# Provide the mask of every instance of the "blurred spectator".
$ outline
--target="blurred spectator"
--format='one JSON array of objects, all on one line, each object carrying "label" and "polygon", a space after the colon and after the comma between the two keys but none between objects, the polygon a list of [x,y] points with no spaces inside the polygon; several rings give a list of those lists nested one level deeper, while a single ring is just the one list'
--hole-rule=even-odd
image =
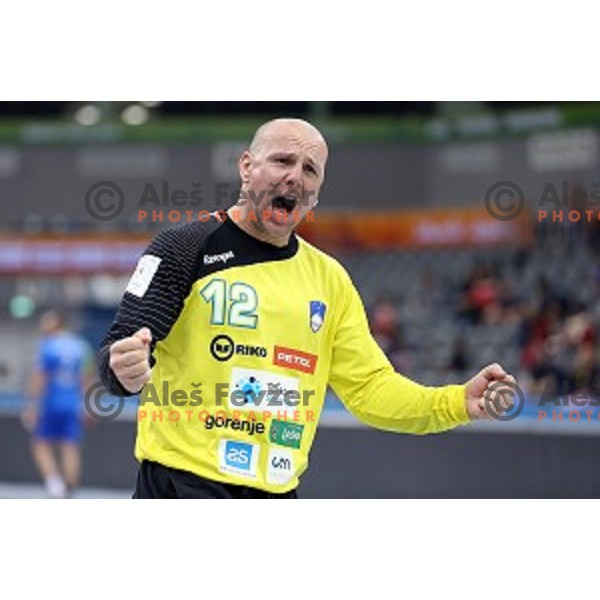
[{"label": "blurred spectator", "polygon": [[[53,498],[68,497],[78,485],[80,479],[81,463],[79,443],[82,431],[84,390],[92,383],[92,353],[83,339],[68,331],[63,315],[56,311],[48,311],[42,315],[40,326],[42,337],[39,345],[36,368],[32,378],[29,392],[30,400],[23,413],[23,423],[32,434],[32,452],[34,460],[46,486],[48,495]],[[53,452],[56,448],[60,453],[60,469]]]},{"label": "blurred spectator", "polygon": [[537,388],[548,388],[546,392],[560,395],[591,387],[597,379],[598,371],[597,348],[597,332],[592,316],[581,305],[570,309],[567,302],[562,303],[554,297],[549,304],[542,303],[543,309],[540,314],[531,317],[525,327],[525,334],[520,364],[533,376]]},{"label": "blurred spectator", "polygon": [[[552,342],[553,336],[559,329],[563,312],[560,303],[553,299],[547,307],[542,304],[540,313],[536,313],[534,305],[528,308],[529,312],[523,324],[522,337],[521,366],[532,375],[537,386],[551,386],[553,390],[557,389],[560,375],[555,363],[556,348]],[[542,286],[546,284],[543,280]]]},{"label": "blurred spectator", "polygon": [[412,361],[409,353],[403,343],[401,329],[397,319],[397,314],[396,309],[391,299],[387,296],[381,296],[376,301],[373,308],[371,316],[371,329],[373,336],[376,340],[392,364],[398,371],[406,373],[412,365]]},{"label": "blurred spectator", "polygon": [[596,376],[597,364],[596,348],[597,344],[597,332],[590,315],[581,307],[566,320],[560,333],[564,346],[570,350],[573,356],[572,363],[569,367],[568,377],[571,383],[571,391],[590,387]]},{"label": "blurred spectator", "polygon": [[473,269],[464,286],[462,296],[459,302],[459,314],[472,324],[476,325],[484,323],[492,324],[500,321],[502,317],[501,292],[499,279],[486,267],[481,265],[476,265]]}]

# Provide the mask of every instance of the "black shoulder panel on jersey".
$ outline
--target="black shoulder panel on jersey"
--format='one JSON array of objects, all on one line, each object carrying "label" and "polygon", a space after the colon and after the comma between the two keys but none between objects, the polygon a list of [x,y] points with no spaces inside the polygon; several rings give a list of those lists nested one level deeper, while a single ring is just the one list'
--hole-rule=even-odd
[{"label": "black shoulder panel on jersey", "polygon": [[287,245],[283,247],[279,247],[260,240],[247,233],[232,221],[228,219],[221,228],[217,229],[207,238],[202,257],[200,257],[196,274],[196,280],[213,273],[229,268],[266,262],[289,259],[297,253],[299,244],[296,236],[292,234]]},{"label": "black shoulder panel on jersey", "polygon": [[142,327],[148,327],[152,333],[152,350],[156,342],[165,338],[180,314],[183,304],[196,277],[199,265],[199,259],[204,253],[206,241],[210,234],[222,227],[223,223],[216,220],[205,222],[195,222],[161,231],[142,254],[158,257],[161,261],[145,293],[140,297],[126,291],[123,296],[116,317],[101,344],[98,361],[100,379],[108,390],[117,395],[128,395],[117,380],[109,366],[109,348],[112,343],[132,335]]}]

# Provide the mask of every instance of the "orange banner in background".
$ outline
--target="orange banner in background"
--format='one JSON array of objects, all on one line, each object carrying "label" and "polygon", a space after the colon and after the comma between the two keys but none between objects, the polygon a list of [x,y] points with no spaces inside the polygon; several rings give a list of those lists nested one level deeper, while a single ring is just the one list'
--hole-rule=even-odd
[{"label": "orange banner in background", "polygon": [[309,224],[303,223],[297,232],[309,241],[321,247],[354,250],[386,250],[416,248],[436,248],[473,247],[503,245],[518,246],[527,245],[532,239],[532,220],[525,215],[510,221],[495,220],[484,208],[437,208],[383,213],[366,213],[331,214],[315,212],[314,222]]},{"label": "orange banner in background", "polygon": [[[483,209],[466,208],[453,209],[412,210],[411,211],[332,214],[316,212],[311,223],[302,223],[298,231],[305,239],[326,250],[378,251],[399,249],[480,247],[497,245],[522,246],[531,242],[533,222],[529,217],[522,215],[517,219],[506,221],[495,220]],[[20,236],[9,234],[0,236],[0,275],[89,275],[97,273],[130,274],[133,270],[140,255],[149,242],[149,236],[125,234],[53,235]]]}]

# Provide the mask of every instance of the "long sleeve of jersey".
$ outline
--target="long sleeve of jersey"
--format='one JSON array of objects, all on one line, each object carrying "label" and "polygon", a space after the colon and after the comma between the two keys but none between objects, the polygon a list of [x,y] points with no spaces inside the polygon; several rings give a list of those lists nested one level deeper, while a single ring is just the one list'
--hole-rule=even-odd
[{"label": "long sleeve of jersey", "polygon": [[[143,327],[148,327],[152,334],[151,350],[153,351],[157,343],[166,337],[179,316],[193,280],[194,269],[197,265],[198,255],[206,234],[210,229],[187,224],[178,228],[168,229],[158,234],[145,251],[141,260],[148,257],[158,261],[158,266],[145,291],[137,294],[127,291],[123,295],[116,317],[101,343],[98,358],[98,367],[101,381],[109,392],[122,396],[132,394],[123,388],[109,366],[109,350],[112,343],[130,336]],[[141,268],[141,261],[136,272]],[[151,365],[154,360],[151,356]]]},{"label": "long sleeve of jersey", "polygon": [[340,310],[335,336],[330,374],[330,385],[345,405],[359,420],[380,429],[417,434],[424,434],[443,431],[468,422],[469,418],[466,410],[465,385],[451,385],[440,387],[429,387],[418,384],[396,372],[370,332],[363,304],[348,275],[342,289],[339,306]]}]

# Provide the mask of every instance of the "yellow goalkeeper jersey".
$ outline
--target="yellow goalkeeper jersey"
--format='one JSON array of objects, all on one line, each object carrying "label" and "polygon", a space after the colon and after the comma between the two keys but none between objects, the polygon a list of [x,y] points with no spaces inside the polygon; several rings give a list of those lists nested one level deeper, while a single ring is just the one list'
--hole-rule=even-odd
[{"label": "yellow goalkeeper jersey", "polygon": [[464,386],[424,387],[397,373],[372,337],[362,302],[346,270],[334,259],[293,234],[286,248],[274,247],[247,234],[230,220],[188,224],[159,233],[141,258],[124,295],[115,320],[103,342],[100,357],[102,379],[113,393],[125,393],[107,364],[110,343],[131,335],[144,325],[152,331],[152,377],[140,396],[135,454],[138,460],[150,460],[213,480],[253,487],[276,493],[295,489],[308,465],[309,453],[315,436],[328,384],[349,410],[360,420],[379,429],[419,434],[443,431],[467,422]]}]

